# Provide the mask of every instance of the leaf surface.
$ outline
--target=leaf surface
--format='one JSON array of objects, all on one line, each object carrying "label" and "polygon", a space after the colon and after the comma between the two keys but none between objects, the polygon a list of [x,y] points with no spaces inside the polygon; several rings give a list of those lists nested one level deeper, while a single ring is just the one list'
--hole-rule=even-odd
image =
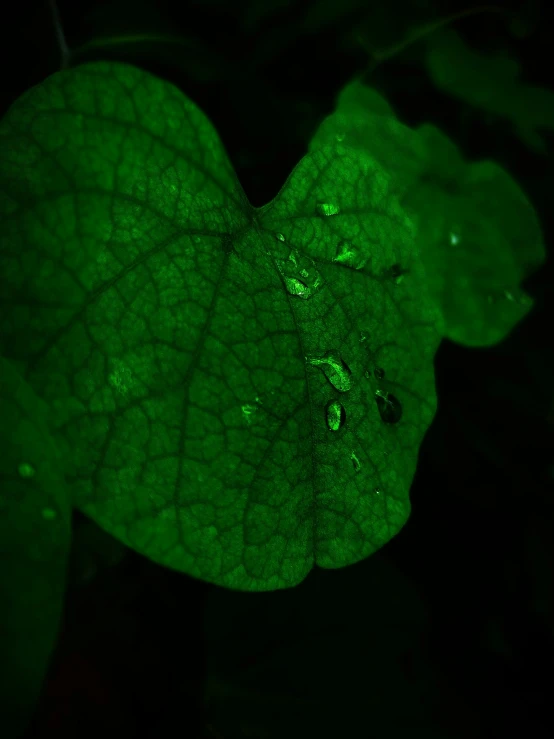
[{"label": "leaf surface", "polygon": [[[418,216],[402,207],[405,179],[378,159],[394,138],[353,142],[339,120],[324,122],[329,139],[317,138],[272,202],[261,208],[251,207],[214,128],[204,114],[174,86],[136,68],[116,63],[94,63],[57,73],[18,99],[1,124],[2,186],[1,264],[3,308],[0,330],[1,350],[48,408],[50,433],[64,457],[65,477],[73,503],[119,540],[160,564],[222,586],[242,590],[271,590],[298,585],[314,565],[338,569],[371,555],[399,531],[410,514],[409,494],[421,442],[436,410],[433,358],[445,328],[443,313],[418,244]],[[416,156],[412,175],[422,172]],[[411,143],[426,153],[417,136]]]},{"label": "leaf surface", "polygon": [[46,406],[6,360],[0,358],[0,442],[2,450],[0,461],[0,707],[3,734],[8,737],[21,735],[40,693],[43,678],[56,642],[64,595],[71,530],[71,506],[58,451],[48,431]]},{"label": "leaf surface", "polygon": [[428,39],[425,61],[429,74],[438,89],[510,122],[515,132],[530,149],[541,154],[547,154],[548,150],[541,129],[554,131],[554,92],[545,88],[529,85],[520,79],[520,65],[513,59],[504,55],[493,56],[479,53],[466,45],[461,37],[452,29],[445,29]]},{"label": "leaf surface", "polygon": [[524,193],[507,171],[492,161],[466,163],[457,146],[436,127],[426,124],[412,129],[398,121],[388,103],[375,91],[353,80],[338,96],[336,111],[324,120],[310,144],[311,151],[335,142],[337,130],[341,132],[338,145],[361,151],[371,150],[375,157],[392,178],[401,204],[415,224],[417,249],[426,271],[428,289],[440,307],[445,323],[445,337],[466,346],[490,346],[503,340],[532,307],[533,302],[519,284],[545,262],[546,254],[540,225],[536,212]]}]

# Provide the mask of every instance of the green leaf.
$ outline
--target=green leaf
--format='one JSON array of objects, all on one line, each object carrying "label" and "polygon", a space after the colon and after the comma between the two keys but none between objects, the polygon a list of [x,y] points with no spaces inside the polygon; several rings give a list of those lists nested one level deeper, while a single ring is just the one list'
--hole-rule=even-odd
[{"label": "green leaf", "polygon": [[[64,457],[64,474],[74,504],[119,540],[158,563],[228,588],[257,591],[291,587],[302,581],[314,565],[333,569],[357,562],[380,548],[402,528],[410,512],[409,494],[420,445],[436,409],[433,357],[446,328],[440,300],[433,294],[442,264],[434,251],[420,240],[421,212],[401,206],[410,182],[429,170],[428,141],[390,118],[389,106],[368,90],[348,115],[328,118],[274,200],[260,209],[250,206],[214,128],[202,112],[174,86],[126,64],[94,63],[58,73],[21,96],[0,125],[1,197],[2,352],[47,406],[50,435]],[[386,152],[397,154],[397,163],[386,161]],[[370,100],[377,117],[363,111]]]},{"label": "green leaf", "polygon": [[20,736],[39,696],[44,675],[56,641],[63,602],[71,528],[71,506],[58,451],[48,430],[46,406],[7,361],[0,358],[0,499],[0,684],[2,727],[5,736]]},{"label": "green leaf", "polygon": [[545,261],[546,254],[540,226],[535,210],[515,181],[496,163],[488,161],[467,164],[455,144],[434,126],[425,124],[414,130],[396,120],[390,107],[379,94],[355,81],[342,90],[337,101],[336,111],[323,122],[310,144],[310,151],[333,144],[337,130],[341,130],[339,145],[362,151],[371,150],[385,170],[392,175],[402,205],[417,226],[417,246],[426,271],[428,288],[441,309],[445,322],[445,337],[468,346],[489,346],[503,340],[532,307],[534,301],[520,288],[520,283]]},{"label": "green leaf", "polygon": [[477,52],[469,48],[455,31],[448,29],[429,38],[425,64],[436,87],[476,107],[510,121],[515,132],[528,147],[537,153],[546,154],[547,148],[540,129],[554,131],[554,92],[545,88],[529,85],[520,80],[520,66],[515,60],[503,55],[491,56]]},{"label": "green leaf", "polygon": [[399,531],[410,514],[409,493],[421,441],[436,409],[432,360],[442,332],[442,316],[427,291],[424,270],[414,246],[414,227],[394,197],[390,177],[370,154],[327,146],[302,158],[277,197],[260,210],[250,206],[212,125],[193,103],[168,83],[127,65],[97,63],[58,73],[20,97],[2,123],[2,295],[9,308],[1,330],[2,348],[49,407],[51,432],[66,457],[66,477],[75,504],[115,537],[157,562],[214,583],[242,590],[269,590],[297,585],[315,564],[328,568],[342,567],[369,556]]}]

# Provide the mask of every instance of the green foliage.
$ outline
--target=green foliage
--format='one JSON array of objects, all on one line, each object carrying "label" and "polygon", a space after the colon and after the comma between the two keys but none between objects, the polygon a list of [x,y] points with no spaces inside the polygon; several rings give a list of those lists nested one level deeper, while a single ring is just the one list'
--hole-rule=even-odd
[{"label": "green foliage", "polygon": [[[245,590],[275,589],[297,585],[314,565],[339,568],[368,556],[398,532],[409,515],[409,492],[420,444],[436,407],[432,360],[442,333],[442,316],[427,290],[424,271],[414,247],[414,226],[397,202],[389,175],[370,155],[342,146],[323,146],[300,161],[277,197],[260,210],[249,205],[213,127],[199,109],[174,87],[131,66],[99,63],[56,74],[20,98],[2,123],[4,195],[2,268],[4,297],[13,307],[2,327],[2,349],[49,408],[53,438],[66,458],[66,476],[74,504],[123,542],[157,562],[220,585]],[[386,379],[374,375],[376,364],[385,367]]]},{"label": "green foliage", "polygon": [[388,103],[376,92],[355,81],[343,88],[338,98],[336,111],[323,123],[310,144],[311,151],[332,141],[338,129],[342,132],[344,145],[362,151],[370,150],[386,171],[391,173],[402,206],[416,224],[416,244],[427,275],[427,286],[440,308],[445,321],[445,337],[466,346],[490,346],[504,339],[516,323],[526,315],[532,306],[532,299],[520,289],[520,282],[534,272],[545,261],[545,249],[536,212],[513,178],[495,162],[487,161],[467,164],[455,144],[434,126],[424,124],[414,131],[398,121]]},{"label": "green foliage", "polygon": [[63,478],[64,467],[48,429],[48,409],[6,360],[0,358],[0,441],[2,452],[0,456],[0,600],[2,604],[0,623],[0,689],[2,712],[1,726],[5,736],[19,736],[39,695],[45,670],[56,642],[63,601],[71,531],[71,507],[68,490]]},{"label": "green foliage", "polygon": [[340,93],[336,111],[324,120],[277,196],[262,208],[251,207],[214,128],[202,112],[175,87],[137,68],[117,63],[95,63],[60,72],[18,98],[0,125],[1,192],[0,267],[3,310],[0,326],[2,447],[2,593],[10,593],[10,610],[3,622],[2,660],[8,667],[14,717],[33,706],[57,633],[70,537],[70,507],[78,507],[118,540],[160,564],[231,589],[258,591],[295,587],[313,567],[340,568],[370,556],[400,531],[410,513],[409,493],[421,443],[437,409],[432,359],[443,335],[466,345],[485,346],[502,340],[531,307],[518,283],[544,261],[544,249],[535,212],[509,174],[491,162],[466,164],[454,144],[431,125],[412,130],[398,121],[386,100],[354,81]]},{"label": "green foliage", "polygon": [[470,49],[453,29],[447,29],[430,37],[425,61],[429,74],[438,89],[510,122],[515,132],[530,149],[542,154],[548,153],[546,144],[540,129],[554,130],[554,93],[548,89],[526,84],[520,78],[520,67],[516,60],[503,55],[489,56]]},{"label": "green foliage", "polygon": [[[223,586],[243,590],[271,590],[298,585],[314,565],[336,569],[366,558],[396,534],[409,516],[409,493],[420,445],[436,409],[432,358],[443,335],[473,346],[500,341],[529,308],[529,302],[497,298],[502,290],[516,291],[519,280],[544,257],[535,213],[508,175],[491,162],[465,166],[454,145],[430,125],[414,132],[396,121],[387,102],[355,81],[340,94],[336,112],[325,120],[276,198],[258,210],[249,204],[214,128],[201,111],[175,87],[129,65],[94,63],[56,74],[21,96],[2,122],[2,295],[9,306],[1,326],[2,353],[47,406],[51,437],[64,461],[64,473],[73,503],[115,537],[158,563]],[[514,223],[498,219],[508,204]],[[484,208],[492,194],[505,200]],[[520,244],[526,237],[525,268]]]}]

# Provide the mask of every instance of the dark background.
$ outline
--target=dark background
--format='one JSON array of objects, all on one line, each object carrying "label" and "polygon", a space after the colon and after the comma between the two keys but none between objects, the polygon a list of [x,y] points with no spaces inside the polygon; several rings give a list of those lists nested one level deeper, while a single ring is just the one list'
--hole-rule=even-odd
[{"label": "dark background", "polygon": [[[537,305],[505,341],[491,349],[468,349],[443,341],[435,360],[439,410],[422,447],[412,492],[413,514],[404,529],[375,556],[341,571],[316,570],[294,590],[257,594],[233,593],[160,567],[125,548],[76,511],[66,607],[59,643],[28,737],[179,736],[223,739],[309,736],[450,738],[518,735],[538,739],[553,731],[551,674],[554,666],[553,527],[554,435],[553,258],[525,284]],[[546,130],[547,155],[531,152],[505,122],[435,90],[423,64],[424,40],[375,67],[357,37],[382,50],[395,45],[414,27],[467,8],[454,2],[336,0],[303,2],[124,0],[109,2],[60,0],[58,6],[73,64],[100,58],[131,62],[174,82],[207,113],[220,135],[251,203],[259,207],[273,198],[306,149],[307,141],[323,117],[332,111],[337,92],[355,73],[368,69],[367,81],[385,94],[405,124],[434,123],[447,133],[469,159],[494,158],[514,176],[539,212],[548,253],[552,255],[553,136]],[[456,20],[453,27],[480,53],[505,51],[521,63],[523,81],[552,89],[552,25],[546,1],[502,3],[514,14],[485,12]],[[51,3],[10,3],[10,21],[5,16],[2,33],[5,80],[2,113],[24,90],[60,68],[61,60]],[[101,38],[157,33],[159,40],[89,46]]]}]

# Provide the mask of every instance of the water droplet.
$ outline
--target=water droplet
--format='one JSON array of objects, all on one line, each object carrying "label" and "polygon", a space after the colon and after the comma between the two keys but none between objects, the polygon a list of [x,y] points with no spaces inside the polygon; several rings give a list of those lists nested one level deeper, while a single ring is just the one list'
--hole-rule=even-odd
[{"label": "water droplet", "polygon": [[487,296],[487,301],[490,305],[499,301],[504,300],[522,305],[530,305],[532,302],[531,298],[519,288],[516,288],[512,290],[504,289],[502,292]]},{"label": "water droplet", "polygon": [[319,366],[329,381],[337,391],[342,392],[350,390],[352,382],[350,370],[344,362],[340,359],[336,353],[327,351],[322,357],[306,357],[306,361],[315,366]]},{"label": "water droplet", "polygon": [[35,469],[30,464],[26,463],[21,463],[18,467],[18,472],[21,477],[26,478],[32,478],[35,474]]},{"label": "water droplet", "polygon": [[378,487],[375,487],[373,491],[375,495],[381,495],[381,491],[382,492]]},{"label": "water droplet", "polygon": [[385,374],[384,370],[380,367],[375,367],[374,370],[374,374],[375,378],[379,380],[383,379]]},{"label": "water droplet", "polygon": [[292,295],[298,296],[304,299],[310,298],[311,294],[310,288],[303,282],[295,278],[284,277],[285,282],[288,292]]},{"label": "water droplet", "polygon": [[353,451],[351,454],[351,459],[355,472],[358,473],[361,471],[361,464],[358,459],[355,453]]},{"label": "water droplet", "polygon": [[368,261],[367,258],[363,258],[358,248],[350,242],[343,240],[337,244],[336,250],[336,254],[333,261],[358,269],[362,269]]},{"label": "water droplet", "polygon": [[281,233],[275,233],[277,240],[282,241],[280,242],[285,242],[285,236]]},{"label": "water droplet", "polygon": [[333,431],[337,431],[344,425],[346,418],[346,413],[344,407],[336,400],[331,400],[326,407],[326,420],[329,430]]},{"label": "water droplet", "polygon": [[336,134],[336,141],[340,143],[341,142],[343,141],[345,137],[345,133],[343,132],[341,132]]},{"label": "water droplet", "polygon": [[389,269],[389,274],[397,286],[402,283],[404,275],[409,271],[403,269],[400,264],[396,263]]},{"label": "water droplet", "polygon": [[314,261],[307,257],[297,252],[291,251],[287,259],[276,259],[277,265],[283,277],[287,291],[291,294],[306,299],[312,297],[321,285],[322,281],[321,277],[314,265]]},{"label": "water droplet", "polygon": [[375,391],[375,398],[381,418],[386,423],[395,423],[399,421],[402,415],[402,406],[396,397],[391,393],[380,390]]},{"label": "water droplet", "polygon": [[51,520],[56,519],[57,515],[56,511],[50,508],[45,508],[43,509],[42,510],[42,515],[45,520]]},{"label": "water droplet", "polygon": [[449,235],[449,240],[451,245],[454,246],[458,245],[460,238],[459,234],[452,231]]},{"label": "water droplet", "polygon": [[336,215],[340,213],[340,209],[338,205],[334,204],[327,203],[321,202],[317,202],[315,207],[316,215],[325,216],[329,216]]},{"label": "water droplet", "polygon": [[[249,426],[253,419],[253,415],[257,410],[257,405],[246,404],[241,407],[241,409],[247,425]],[[256,398],[256,403],[258,402],[258,398]]]}]

